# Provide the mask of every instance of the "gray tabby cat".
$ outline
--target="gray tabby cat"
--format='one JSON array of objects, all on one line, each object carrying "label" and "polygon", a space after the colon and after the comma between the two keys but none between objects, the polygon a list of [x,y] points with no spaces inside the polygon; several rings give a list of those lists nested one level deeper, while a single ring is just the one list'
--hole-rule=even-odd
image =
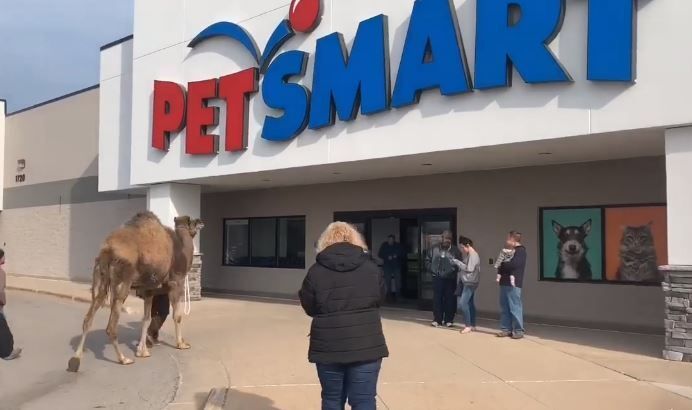
[{"label": "gray tabby cat", "polygon": [[652,223],[641,226],[626,226],[624,230],[620,245],[620,266],[618,270],[618,276],[621,281],[644,282],[660,281],[659,277],[656,250],[654,244],[654,239],[651,227]]}]

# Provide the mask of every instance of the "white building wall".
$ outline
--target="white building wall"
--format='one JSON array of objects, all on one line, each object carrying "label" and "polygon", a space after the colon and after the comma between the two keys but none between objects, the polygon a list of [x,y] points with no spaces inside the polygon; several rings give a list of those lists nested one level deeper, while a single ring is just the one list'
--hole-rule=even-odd
[{"label": "white building wall", "polygon": [[[607,132],[692,123],[692,112],[687,109],[686,96],[692,94],[687,67],[692,66],[692,53],[679,42],[691,35],[687,17],[692,11],[692,2],[681,0],[660,0],[639,2],[637,26],[637,78],[635,84],[594,83],[586,80],[587,1],[568,1],[564,27],[550,47],[574,79],[574,83],[565,85],[526,85],[515,72],[513,88],[484,91],[448,98],[435,91],[426,92],[418,106],[383,113],[319,131],[307,131],[288,144],[271,143],[258,138],[265,115],[270,114],[259,94],[250,100],[249,150],[240,154],[221,153],[215,157],[194,157],[184,154],[182,136],[173,138],[170,152],[164,154],[150,148],[152,90],[155,79],[182,83],[222,76],[254,65],[240,45],[224,39],[211,40],[191,51],[186,44],[208,24],[223,20],[241,23],[262,49],[277,23],[288,16],[288,2],[271,1],[253,2],[206,0],[191,2],[163,0],[137,0],[135,8],[135,27],[133,51],[131,162],[130,182],[134,184],[154,183],[222,175],[231,175],[320,164],[343,163],[360,160]],[[392,84],[395,80],[413,1],[365,0],[341,1],[324,1],[323,22],[310,36],[298,35],[282,48],[314,52],[316,39],[336,31],[343,32],[347,45],[351,43],[360,21],[382,13],[389,15]],[[474,71],[475,25],[475,0],[454,0],[470,68]],[[104,189],[115,189],[125,175],[104,175]],[[120,119],[114,116],[102,124],[102,129],[120,129]],[[311,86],[313,58],[302,83]],[[106,155],[115,155],[114,149],[101,152]],[[127,138],[127,133],[120,132],[119,138]]]},{"label": "white building wall", "polygon": [[5,143],[6,121],[6,101],[0,99],[0,167],[0,211],[4,210],[4,177],[5,171],[4,167],[5,159]]},{"label": "white building wall", "polygon": [[132,65],[133,43],[131,39],[103,50],[100,55],[100,103],[98,116],[99,124],[99,191],[111,191],[131,188],[130,179],[130,156],[131,134]]},{"label": "white building wall", "polygon": [[666,165],[667,183],[669,263],[673,265],[683,265],[692,266],[692,253],[689,246],[689,239],[692,233],[692,185],[691,181],[692,175],[692,126],[682,128],[666,130]]}]

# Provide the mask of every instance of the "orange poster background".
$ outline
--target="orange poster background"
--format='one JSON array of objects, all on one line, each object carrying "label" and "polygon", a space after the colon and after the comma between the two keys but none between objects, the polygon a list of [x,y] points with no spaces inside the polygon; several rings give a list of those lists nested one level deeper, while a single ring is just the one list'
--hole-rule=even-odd
[{"label": "orange poster background", "polygon": [[659,266],[667,264],[667,214],[665,206],[650,206],[648,207],[636,207],[606,208],[605,223],[606,227],[605,232],[606,279],[618,281],[617,274],[620,260],[619,253],[619,248],[624,226],[641,226],[653,222],[652,227]]}]

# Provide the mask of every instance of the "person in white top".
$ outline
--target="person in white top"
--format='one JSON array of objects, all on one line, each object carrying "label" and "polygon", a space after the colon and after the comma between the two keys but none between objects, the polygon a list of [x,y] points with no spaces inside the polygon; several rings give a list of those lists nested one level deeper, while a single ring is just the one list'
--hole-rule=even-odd
[{"label": "person in white top", "polygon": [[464,315],[465,322],[465,326],[461,333],[464,334],[470,333],[476,329],[476,313],[474,297],[480,281],[480,269],[481,263],[480,258],[473,246],[473,241],[467,237],[461,236],[459,239],[459,250],[463,255],[462,260],[454,259],[453,261],[459,269],[458,280],[463,286],[458,303]]}]

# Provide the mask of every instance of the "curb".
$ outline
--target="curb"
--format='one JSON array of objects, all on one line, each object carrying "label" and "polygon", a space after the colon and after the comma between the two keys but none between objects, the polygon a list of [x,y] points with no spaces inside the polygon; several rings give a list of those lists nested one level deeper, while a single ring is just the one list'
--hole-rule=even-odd
[{"label": "curb", "polygon": [[[38,289],[25,288],[14,286],[7,286],[6,289],[10,290],[17,291],[40,294],[70,300],[74,302],[77,302],[90,304],[92,301],[90,297],[86,297],[61,293]],[[132,309],[127,306],[123,306],[122,311],[124,313],[131,314],[136,312]],[[103,306],[106,307],[110,307],[110,303],[107,299]]]},{"label": "curb", "polygon": [[71,299],[69,300],[85,303],[91,303],[91,298],[73,295],[64,294],[45,290],[25,288],[13,286],[7,286],[7,289],[17,291],[21,291],[35,293],[40,294],[57,297],[65,299]]},{"label": "curb", "polygon": [[225,388],[212,388],[209,393],[203,407],[204,410],[219,410],[223,409],[226,403],[227,396],[229,389]]}]

